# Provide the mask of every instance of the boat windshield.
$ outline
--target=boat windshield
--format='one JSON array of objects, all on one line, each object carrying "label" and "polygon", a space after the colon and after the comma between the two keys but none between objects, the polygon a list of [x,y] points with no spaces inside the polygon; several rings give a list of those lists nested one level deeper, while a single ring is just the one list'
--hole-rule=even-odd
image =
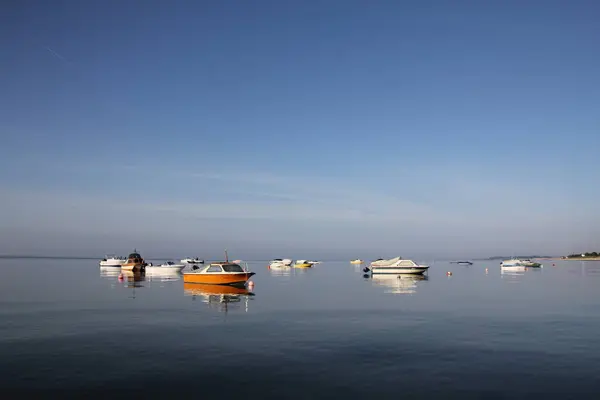
[{"label": "boat windshield", "polygon": [[222,266],[224,271],[227,272],[245,272],[240,265],[236,264],[223,264]]}]

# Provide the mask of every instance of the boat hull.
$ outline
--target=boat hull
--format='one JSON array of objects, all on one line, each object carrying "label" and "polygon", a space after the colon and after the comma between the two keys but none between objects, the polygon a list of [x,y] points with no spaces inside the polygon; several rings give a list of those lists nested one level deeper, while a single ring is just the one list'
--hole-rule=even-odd
[{"label": "boat hull", "polygon": [[99,264],[102,267],[121,267],[126,261],[124,260],[122,261],[100,261]]},{"label": "boat hull", "polygon": [[256,273],[251,272],[243,272],[238,273],[183,273],[183,277],[184,283],[212,284],[219,285],[228,285],[243,284],[247,282],[249,278]]},{"label": "boat hull", "polygon": [[371,266],[371,274],[411,274],[415,275],[422,274],[430,268],[428,267],[383,267]]},{"label": "boat hull", "polygon": [[274,269],[287,269],[291,268],[291,266],[286,264],[280,263],[273,263],[269,265],[269,268]]},{"label": "boat hull", "polygon": [[307,263],[304,263],[300,264],[295,264],[294,267],[297,268],[311,268],[312,266],[312,264]]},{"label": "boat hull", "polygon": [[127,271],[136,271],[141,270],[144,266],[144,264],[126,264],[128,263],[121,265],[121,269]]}]

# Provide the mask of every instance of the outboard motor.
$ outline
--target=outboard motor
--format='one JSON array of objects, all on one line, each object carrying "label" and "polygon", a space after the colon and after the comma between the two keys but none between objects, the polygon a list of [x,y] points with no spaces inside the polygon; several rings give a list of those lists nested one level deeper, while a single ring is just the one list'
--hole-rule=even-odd
[{"label": "outboard motor", "polygon": [[366,266],[363,270],[363,272],[367,273],[368,272],[371,270],[367,267]]}]

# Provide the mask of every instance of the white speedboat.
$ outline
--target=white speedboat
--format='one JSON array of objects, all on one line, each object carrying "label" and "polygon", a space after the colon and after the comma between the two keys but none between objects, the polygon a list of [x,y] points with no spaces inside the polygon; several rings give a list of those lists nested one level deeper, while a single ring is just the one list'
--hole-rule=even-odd
[{"label": "white speedboat", "polygon": [[365,272],[371,271],[372,274],[422,274],[430,268],[426,265],[420,265],[411,260],[403,259],[399,257],[387,260],[378,260],[374,261],[370,264],[369,268],[365,268]]},{"label": "white speedboat", "polygon": [[275,268],[290,267],[292,263],[292,260],[290,259],[275,259],[271,261],[269,265],[270,268]]},{"label": "white speedboat", "polygon": [[146,269],[146,273],[163,273],[180,272],[186,266],[183,264],[177,264],[171,261],[168,261],[160,265],[147,265],[145,269]]},{"label": "white speedboat", "polygon": [[181,263],[186,264],[204,264],[204,260],[197,258],[199,257],[193,258],[189,258],[189,257],[181,260]]},{"label": "white speedboat", "polygon": [[526,266],[524,262],[522,260],[518,259],[508,259],[510,260],[505,260],[500,263],[501,267],[524,267]]},{"label": "white speedboat", "polygon": [[119,267],[126,263],[127,260],[125,258],[119,257],[112,255],[108,255],[98,263],[102,267]]}]

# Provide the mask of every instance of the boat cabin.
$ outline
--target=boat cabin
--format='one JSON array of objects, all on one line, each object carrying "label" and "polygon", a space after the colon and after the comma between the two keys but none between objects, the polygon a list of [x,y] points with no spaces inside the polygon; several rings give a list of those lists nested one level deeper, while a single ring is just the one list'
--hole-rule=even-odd
[{"label": "boat cabin", "polygon": [[200,272],[204,273],[242,273],[246,272],[239,264],[231,263],[213,263],[209,265],[204,269]]},{"label": "boat cabin", "polygon": [[134,251],[133,253],[129,254],[127,262],[129,264],[140,264],[144,262],[144,261],[140,254]]}]

